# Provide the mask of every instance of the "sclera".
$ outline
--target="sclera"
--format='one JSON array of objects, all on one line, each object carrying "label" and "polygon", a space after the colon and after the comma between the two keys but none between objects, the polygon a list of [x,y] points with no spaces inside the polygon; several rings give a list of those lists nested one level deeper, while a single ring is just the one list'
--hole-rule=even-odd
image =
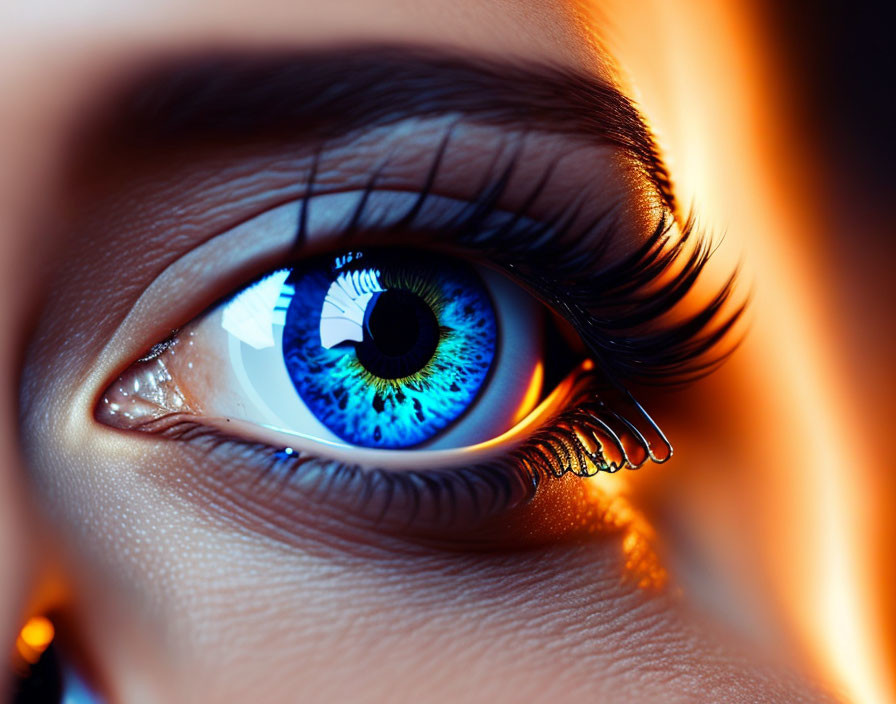
[{"label": "sclera", "polygon": [[[147,374],[147,364],[157,369],[156,378],[169,377],[161,383],[172,401],[143,407],[145,421],[168,412],[184,412],[200,417],[230,418],[255,424],[280,433],[333,446],[351,447],[319,421],[303,402],[293,386],[282,357],[282,325],[273,324],[274,344],[257,349],[224,329],[222,322],[224,305],[216,307],[181,330],[171,345],[155,361],[134,364],[111,389],[120,392],[130,387],[131,380]],[[542,354],[543,316],[540,303],[501,273],[480,267],[479,271],[492,296],[499,328],[499,342],[491,372],[479,395],[464,414],[451,426],[431,441],[417,447],[428,450],[454,449],[481,443],[503,434],[539,400],[540,393],[533,393],[533,380],[538,380]],[[139,394],[128,393],[127,399],[107,397],[108,401],[121,407],[127,403],[137,413]],[[140,418],[132,417],[129,421],[135,424]]]}]

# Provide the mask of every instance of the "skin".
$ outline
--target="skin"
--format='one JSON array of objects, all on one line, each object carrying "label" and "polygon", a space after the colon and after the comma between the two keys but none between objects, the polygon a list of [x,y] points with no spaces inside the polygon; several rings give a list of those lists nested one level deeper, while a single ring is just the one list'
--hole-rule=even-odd
[{"label": "skin", "polygon": [[[265,497],[245,512],[237,495],[215,480],[203,480],[200,459],[176,444],[114,435],[92,419],[92,402],[111,372],[135,357],[145,339],[103,352],[121,317],[157,273],[150,257],[173,256],[185,247],[168,234],[150,243],[154,222],[174,210],[211,231],[275,200],[294,164],[279,173],[272,154],[191,155],[199,185],[203,168],[232,162],[227,189],[185,193],[171,165],[156,166],[138,190],[145,207],[131,230],[134,241],[115,241],[115,223],[128,216],[129,187],[116,182],[123,164],[107,154],[93,162],[86,181],[75,181],[70,140],[78,121],[129,69],[180,48],[285,46],[309,48],[361,42],[415,42],[470,54],[547,61],[610,79],[612,62],[599,46],[593,20],[577,4],[507,0],[495,3],[348,1],[329,3],[235,3],[223,14],[211,4],[154,4],[133,14],[98,6],[94,16],[54,7],[52,21],[23,17],[0,23],[17,41],[5,44],[0,79],[20,99],[0,102],[0,258],[1,392],[0,555],[6,568],[0,574],[0,626],[11,635],[23,610],[55,606],[68,617],[86,668],[111,701],[521,701],[829,701],[828,697],[795,670],[800,659],[787,649],[769,653],[676,589],[645,590],[626,577],[619,531],[595,518],[581,487],[571,480],[537,504],[490,528],[486,550],[404,539],[308,503]],[[57,246],[72,255],[47,304],[42,274]],[[698,396],[677,409],[685,446],[697,444],[687,422],[697,417]],[[608,168],[610,188],[634,187],[629,174]],[[95,232],[104,232],[103,259],[83,245]],[[27,595],[41,594],[49,571],[58,587],[36,605]],[[240,176],[264,168],[276,175],[240,183]],[[27,341],[37,330],[39,342],[23,361]],[[202,219],[210,205],[220,205],[215,220]],[[530,527],[530,537],[519,539],[520,526]],[[120,261],[134,259],[124,277]],[[53,312],[39,323],[35,313]]]}]

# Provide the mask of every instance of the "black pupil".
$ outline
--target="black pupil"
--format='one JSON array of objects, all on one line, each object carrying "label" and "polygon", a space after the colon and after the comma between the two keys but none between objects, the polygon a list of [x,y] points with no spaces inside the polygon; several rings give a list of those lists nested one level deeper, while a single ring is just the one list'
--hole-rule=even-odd
[{"label": "black pupil", "polygon": [[376,376],[389,379],[406,377],[422,369],[431,358],[436,349],[439,339],[439,325],[434,313],[421,297],[410,291],[399,289],[391,289],[379,294],[369,305],[365,321],[364,340],[357,347],[358,359],[366,369]]},{"label": "black pupil", "polygon": [[417,342],[421,326],[419,318],[424,317],[427,312],[432,315],[430,310],[420,311],[421,305],[426,306],[419,297],[407,291],[392,289],[381,294],[374,304],[367,321],[367,331],[382,353],[389,356],[403,356],[412,350]]}]

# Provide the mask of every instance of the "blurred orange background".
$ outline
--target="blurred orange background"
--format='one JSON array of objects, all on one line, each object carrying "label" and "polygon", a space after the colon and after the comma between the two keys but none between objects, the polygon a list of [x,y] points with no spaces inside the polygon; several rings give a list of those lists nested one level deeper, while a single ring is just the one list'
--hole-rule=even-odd
[{"label": "blurred orange background", "polygon": [[[888,430],[896,414],[892,352],[896,329],[890,308],[896,296],[891,266],[894,249],[887,205],[893,201],[893,113],[886,94],[894,76],[885,74],[885,27],[870,8],[822,5],[805,12],[775,4],[702,0],[672,4],[651,0],[634,4],[614,1],[591,20],[631,78],[636,98],[656,128],[683,204],[693,204],[702,224],[725,237],[719,249],[720,270],[742,263],[742,283],[752,291],[751,328],[742,348],[720,372],[689,392],[700,415],[668,424],[680,458],[673,471],[643,473],[633,478],[635,489],[653,510],[658,532],[693,546],[691,553],[711,556],[701,564],[679,565],[680,573],[708,575],[717,588],[690,595],[715,609],[774,649],[808,654],[802,665],[855,702],[896,702],[896,563],[891,559],[896,541],[896,480],[888,461]],[[754,606],[739,615],[735,603]]]}]

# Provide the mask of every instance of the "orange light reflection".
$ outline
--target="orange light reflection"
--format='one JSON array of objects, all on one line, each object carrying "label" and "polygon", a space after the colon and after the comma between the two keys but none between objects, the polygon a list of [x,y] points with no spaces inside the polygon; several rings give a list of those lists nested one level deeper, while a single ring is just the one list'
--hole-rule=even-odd
[{"label": "orange light reflection", "polygon": [[16,649],[19,655],[29,664],[35,664],[54,638],[55,632],[53,625],[45,616],[31,617],[22,628],[16,641]]},{"label": "orange light reflection", "polygon": [[529,385],[518,410],[513,420],[513,425],[515,425],[524,419],[535,406],[541,396],[544,374],[544,367],[543,362],[539,360],[534,369],[530,378]]},{"label": "orange light reflection", "polygon": [[644,515],[634,508],[626,495],[628,488],[628,483],[623,474],[612,474],[600,473],[585,479],[587,495],[590,503],[596,507],[600,516],[601,530],[619,530],[621,535],[621,549],[625,560],[623,575],[643,590],[657,591],[666,587],[669,581],[669,574],[662,565],[654,547],[655,535],[653,528]]}]

